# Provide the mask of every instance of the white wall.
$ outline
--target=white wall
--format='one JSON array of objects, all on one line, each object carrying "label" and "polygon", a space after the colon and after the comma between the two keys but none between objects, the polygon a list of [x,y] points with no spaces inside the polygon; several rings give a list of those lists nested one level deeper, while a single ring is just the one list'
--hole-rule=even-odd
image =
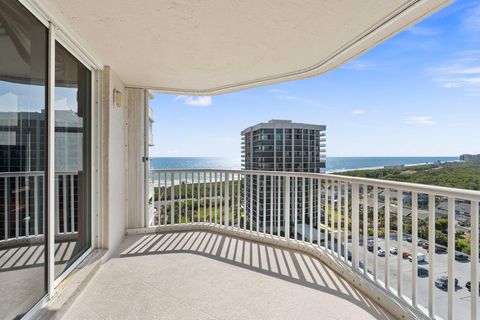
[{"label": "white wall", "polygon": [[111,69],[107,65],[104,70],[103,95],[103,178],[104,203],[103,205],[104,219],[104,247],[108,248],[107,259],[116,250],[125,236],[126,206],[126,192],[127,188],[126,167],[127,156],[126,137],[126,106],[119,108],[115,107],[113,103],[113,89],[121,91],[125,96],[126,90],[123,84]]}]

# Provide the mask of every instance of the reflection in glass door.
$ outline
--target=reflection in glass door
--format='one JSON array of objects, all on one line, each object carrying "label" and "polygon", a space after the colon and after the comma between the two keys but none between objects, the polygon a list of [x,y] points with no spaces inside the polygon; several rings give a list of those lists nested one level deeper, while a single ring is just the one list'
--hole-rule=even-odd
[{"label": "reflection in glass door", "polygon": [[46,294],[46,280],[45,247],[46,241],[45,208],[46,130],[46,101],[47,29],[16,1],[0,0],[0,319],[11,319],[20,318]]},{"label": "reflection in glass door", "polygon": [[71,264],[90,248],[91,242],[90,212],[89,208],[90,200],[90,151],[90,128],[91,72],[64,48],[56,42],[55,53],[55,193],[55,278],[62,274]]}]

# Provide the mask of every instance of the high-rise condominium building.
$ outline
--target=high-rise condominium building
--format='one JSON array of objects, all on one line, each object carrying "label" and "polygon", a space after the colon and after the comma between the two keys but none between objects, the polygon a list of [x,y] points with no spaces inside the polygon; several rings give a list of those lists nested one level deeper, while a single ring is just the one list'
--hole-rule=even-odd
[{"label": "high-rise condominium building", "polygon": [[[320,173],[325,166],[325,157],[326,125],[295,123],[289,120],[271,120],[267,123],[262,123],[249,127],[242,131],[242,169],[249,170],[282,171]],[[284,223],[279,214],[283,209],[285,185],[284,177],[273,178],[260,176],[248,176],[246,183],[246,209],[248,221],[261,229],[279,231],[283,231]],[[301,222],[302,217],[308,217],[307,223],[311,221],[316,226],[317,220],[315,214],[310,221],[309,191],[309,186],[310,180],[297,180],[297,184],[291,183],[290,192],[292,200],[296,191],[297,201],[291,201],[291,214],[297,213],[297,221]],[[313,198],[313,212],[317,212],[317,201]],[[317,195],[317,187],[314,182],[312,187]],[[295,210],[295,203],[297,203],[297,210]]]}]

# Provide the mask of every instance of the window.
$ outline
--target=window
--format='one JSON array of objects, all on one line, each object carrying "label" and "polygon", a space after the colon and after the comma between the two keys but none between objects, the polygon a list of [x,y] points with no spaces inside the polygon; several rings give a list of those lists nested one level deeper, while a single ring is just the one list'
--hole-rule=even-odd
[{"label": "window", "polygon": [[45,215],[44,207],[45,191],[43,187],[46,168],[46,99],[47,29],[16,1],[0,1],[0,87],[0,173],[0,238],[3,260],[2,274],[5,279],[12,279],[16,281],[4,281],[0,286],[0,319],[20,318],[46,294]]}]

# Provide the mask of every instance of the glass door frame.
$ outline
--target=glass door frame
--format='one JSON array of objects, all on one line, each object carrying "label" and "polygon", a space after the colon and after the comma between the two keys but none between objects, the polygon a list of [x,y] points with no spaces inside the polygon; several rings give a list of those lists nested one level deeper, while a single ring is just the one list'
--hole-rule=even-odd
[{"label": "glass door frame", "polygon": [[[47,154],[45,232],[47,240],[45,244],[47,253],[46,266],[46,296],[41,300],[25,315],[24,319],[33,318],[39,311],[55,294],[56,287],[90,254],[93,249],[102,246],[103,233],[101,205],[102,201],[101,165],[102,151],[102,142],[101,135],[102,129],[101,106],[103,65],[86,50],[76,36],[66,28],[41,4],[34,0],[17,0],[48,29],[47,78],[47,103],[46,107],[47,113]],[[89,195],[91,200],[87,211],[90,215],[91,241],[90,247],[56,279],[54,273],[55,252],[54,248],[55,234],[55,146],[54,142],[55,126],[55,115],[54,111],[55,95],[55,45],[58,42],[91,72],[91,90],[90,105],[91,109],[90,116],[90,132],[86,132],[90,137],[90,186]]]}]

